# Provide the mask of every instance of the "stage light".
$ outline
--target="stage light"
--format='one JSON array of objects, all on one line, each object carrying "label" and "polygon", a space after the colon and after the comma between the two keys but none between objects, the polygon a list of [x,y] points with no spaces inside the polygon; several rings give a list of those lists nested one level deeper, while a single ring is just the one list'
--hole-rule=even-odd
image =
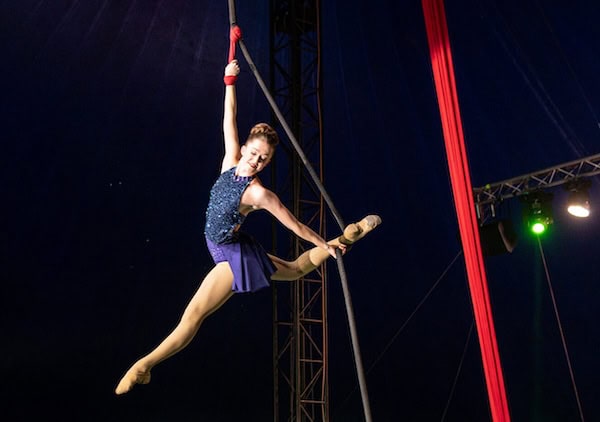
[{"label": "stage light", "polygon": [[513,227],[512,221],[508,219],[503,219],[482,225],[479,230],[482,249],[484,256],[494,256],[512,252],[518,244],[518,237]]},{"label": "stage light", "polygon": [[544,233],[547,227],[547,225],[546,221],[542,220],[538,221],[533,221],[531,225],[531,230],[534,234],[539,235],[540,235]]},{"label": "stage light", "polygon": [[591,181],[587,179],[577,180],[566,184],[564,188],[570,192],[568,199],[567,209],[570,214],[576,217],[584,218],[590,215],[589,195],[588,190],[591,186]]},{"label": "stage light", "polygon": [[520,197],[522,201],[527,205],[525,208],[525,215],[527,226],[532,233],[539,236],[546,232],[549,226],[553,223],[553,219],[551,203],[553,196],[553,194],[541,191],[526,194]]}]

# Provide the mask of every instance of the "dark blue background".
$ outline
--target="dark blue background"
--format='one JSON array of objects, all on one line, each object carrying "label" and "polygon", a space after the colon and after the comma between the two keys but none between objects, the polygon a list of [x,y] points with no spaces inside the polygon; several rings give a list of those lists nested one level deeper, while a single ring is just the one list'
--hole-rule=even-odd
[{"label": "dark blue background", "polygon": [[[272,421],[271,291],[233,298],[203,326],[196,340],[183,352],[153,370],[154,382],[121,398],[112,394],[116,383],[129,364],[156,344],[176,323],[183,308],[212,264],[201,237],[208,191],[218,172],[221,157],[222,75],[228,49],[228,19],[225,1],[6,1],[0,1],[0,95],[3,219],[1,396],[3,420],[18,421],[198,421]],[[345,256],[375,421],[440,421],[447,406],[446,421],[490,421],[476,334],[466,344],[473,315],[461,256],[452,266],[460,248],[420,2],[375,1],[326,1],[322,6],[325,145],[325,185],[347,222],[378,212],[385,224]],[[510,178],[600,152],[600,51],[599,6],[566,1],[448,1],[447,10],[462,115],[474,187]],[[509,200],[498,212],[514,219],[521,240],[514,254],[486,259],[492,303],[511,414],[515,421],[579,421],[577,406],[537,243],[523,231],[518,200]],[[586,420],[599,420],[599,343],[597,211],[585,222],[569,218],[563,208],[567,194],[557,187],[554,202],[555,224],[542,242]],[[362,414],[341,291],[334,266],[330,265],[330,380],[332,421],[360,421]],[[268,69],[268,2],[238,1],[238,19],[257,67],[266,77]],[[245,133],[254,122],[271,119],[268,106],[244,60],[238,85],[240,130]],[[249,230],[268,243],[267,216],[252,215],[247,222]],[[597,177],[591,191],[593,206],[600,203]],[[465,343],[467,352],[457,378]]]}]

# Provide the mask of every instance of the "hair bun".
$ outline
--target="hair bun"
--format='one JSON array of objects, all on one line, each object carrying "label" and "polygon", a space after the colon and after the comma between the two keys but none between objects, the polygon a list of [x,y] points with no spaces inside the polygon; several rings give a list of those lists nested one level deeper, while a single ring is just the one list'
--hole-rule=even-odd
[{"label": "hair bun", "polygon": [[269,145],[276,146],[279,142],[278,134],[269,124],[265,123],[258,123],[251,128],[250,133],[248,139],[249,140],[260,137],[264,137],[267,141]]}]

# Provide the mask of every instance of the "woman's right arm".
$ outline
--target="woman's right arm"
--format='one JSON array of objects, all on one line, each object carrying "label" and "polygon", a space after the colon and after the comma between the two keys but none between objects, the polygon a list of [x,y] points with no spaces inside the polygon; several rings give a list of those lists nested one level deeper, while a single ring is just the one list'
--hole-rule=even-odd
[{"label": "woman's right arm", "polygon": [[[237,115],[237,105],[235,84],[225,84],[224,114],[223,115],[223,128],[225,152],[221,169],[221,173],[238,164],[241,155],[240,150],[237,123],[236,119]],[[234,60],[227,65],[224,72],[225,76],[237,76],[240,71],[237,60]]]}]

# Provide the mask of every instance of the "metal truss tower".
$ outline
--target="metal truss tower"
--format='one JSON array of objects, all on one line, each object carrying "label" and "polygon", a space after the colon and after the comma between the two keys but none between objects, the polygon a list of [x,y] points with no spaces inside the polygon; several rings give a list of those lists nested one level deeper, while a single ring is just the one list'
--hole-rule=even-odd
[{"label": "metal truss tower", "polygon": [[[273,285],[273,333],[274,421],[329,421],[329,410],[327,357],[327,294],[326,269],[324,265],[320,269],[293,283],[280,282]],[[271,0],[270,7],[271,36],[270,49],[270,78],[271,92],[306,156],[322,181],[323,177],[320,69],[320,0]],[[278,194],[300,220],[325,237],[324,201],[317,188],[313,184],[296,153],[283,141],[281,146],[287,153],[287,160],[280,160],[272,167],[273,182],[286,180]],[[279,234],[274,227],[273,239],[280,252],[287,246],[277,240],[284,238],[289,248],[289,258],[297,256],[314,245],[305,245],[295,237]]]}]

